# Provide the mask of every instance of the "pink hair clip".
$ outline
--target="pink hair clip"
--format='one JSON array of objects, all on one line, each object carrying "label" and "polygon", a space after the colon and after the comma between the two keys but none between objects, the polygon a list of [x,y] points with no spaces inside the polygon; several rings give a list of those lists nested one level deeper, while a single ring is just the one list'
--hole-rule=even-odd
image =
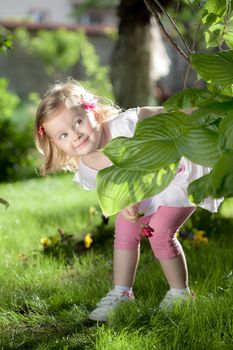
[{"label": "pink hair clip", "polygon": [[44,127],[41,126],[41,124],[38,128],[38,132],[40,137],[43,137],[45,133]]},{"label": "pink hair clip", "polygon": [[96,107],[97,99],[95,98],[90,94],[87,94],[81,98],[81,104],[82,108],[86,111],[92,111],[96,109]]}]

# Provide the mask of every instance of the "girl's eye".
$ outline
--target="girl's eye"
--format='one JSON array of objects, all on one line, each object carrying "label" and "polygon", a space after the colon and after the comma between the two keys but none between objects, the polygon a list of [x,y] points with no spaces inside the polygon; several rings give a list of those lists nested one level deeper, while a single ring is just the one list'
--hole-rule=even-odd
[{"label": "girl's eye", "polygon": [[83,121],[82,119],[77,119],[75,122],[74,126],[76,129],[79,128],[80,124],[81,125]]},{"label": "girl's eye", "polygon": [[61,134],[59,138],[62,140],[66,138],[68,134],[69,133],[64,133],[62,134]]}]

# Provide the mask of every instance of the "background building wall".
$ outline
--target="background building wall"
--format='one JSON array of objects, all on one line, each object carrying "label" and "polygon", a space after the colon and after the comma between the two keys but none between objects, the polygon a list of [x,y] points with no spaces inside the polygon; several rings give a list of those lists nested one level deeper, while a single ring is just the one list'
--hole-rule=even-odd
[{"label": "background building wall", "polygon": [[[70,16],[72,9],[72,2],[69,0],[25,0],[21,1],[17,0],[9,0],[5,1],[0,1],[0,20],[18,19],[22,19],[30,16],[32,21],[39,22],[68,23],[75,23],[74,19]],[[40,18],[40,14],[43,15],[44,13],[44,18]]]},{"label": "background building wall", "polygon": [[[0,25],[10,30],[23,26],[34,33],[38,30],[43,29],[57,29],[61,27],[65,27],[72,30],[80,27],[85,31],[88,38],[95,48],[100,60],[100,64],[109,65],[114,42],[105,34],[105,30],[106,26],[110,26],[115,27],[116,23],[115,8],[103,9],[103,16],[97,17],[100,18],[100,22],[96,23],[93,14],[97,10],[91,9],[80,18],[79,23],[71,16],[72,11],[79,6],[82,1],[74,0],[25,0],[21,1],[17,0],[0,1]],[[10,89],[17,93],[22,98],[26,98],[31,91],[43,92],[51,81],[51,79],[47,74],[43,65],[39,58],[29,55],[21,48],[14,46],[13,50],[9,50],[6,55],[0,55],[0,76],[8,79]],[[84,79],[83,69],[79,61],[72,69],[64,74],[58,74],[60,79],[66,79],[67,76],[72,76],[77,79]]]},{"label": "background building wall", "polygon": [[[26,98],[31,91],[35,91],[43,94],[49,83],[53,81],[51,77],[48,76],[42,63],[38,57],[27,54],[22,48],[15,47],[14,49],[9,51],[6,55],[0,55],[0,77],[6,77],[9,81],[9,88],[16,93],[22,98]],[[92,35],[88,36],[89,41],[93,44],[100,59],[100,63],[104,65],[109,65],[109,64],[114,43],[110,38],[103,34],[99,34],[97,35]],[[78,80],[84,79],[84,72],[81,63],[78,63],[74,65],[72,69],[62,74],[58,72],[58,77],[63,80],[70,76]]]}]

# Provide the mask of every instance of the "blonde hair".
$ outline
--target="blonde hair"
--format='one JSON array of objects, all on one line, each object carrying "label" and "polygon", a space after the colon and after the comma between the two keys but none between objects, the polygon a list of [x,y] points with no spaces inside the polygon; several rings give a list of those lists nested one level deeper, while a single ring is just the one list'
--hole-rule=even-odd
[{"label": "blonde hair", "polygon": [[[94,95],[85,89],[76,81],[70,78],[65,82],[56,82],[51,86],[49,88],[43,97],[37,109],[34,130],[34,138],[36,146],[43,158],[43,163],[40,170],[41,175],[43,176],[49,173],[53,173],[62,170],[77,171],[79,158],[70,157],[63,151],[57,148],[57,147],[46,134],[43,129],[43,123],[44,123],[55,116],[57,111],[63,106],[69,109],[82,105],[82,97],[88,94],[97,99],[96,103],[98,114],[98,123],[100,124],[116,117],[120,111],[119,107],[113,105],[112,102],[104,98]],[[43,131],[41,132],[41,127]]]}]

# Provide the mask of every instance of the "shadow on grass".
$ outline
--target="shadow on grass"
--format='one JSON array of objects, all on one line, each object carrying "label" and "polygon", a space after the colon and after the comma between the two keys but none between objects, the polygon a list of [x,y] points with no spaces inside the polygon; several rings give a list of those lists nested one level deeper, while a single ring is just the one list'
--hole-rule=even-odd
[{"label": "shadow on grass", "polygon": [[78,349],[82,350],[87,349],[91,349],[94,342],[95,334],[94,329],[96,324],[86,319],[83,319],[67,324],[67,327],[60,327],[59,321],[61,325],[62,320],[60,318],[57,322],[55,315],[53,318],[53,323],[42,323],[37,327],[32,328],[25,325],[24,330],[17,332],[17,330],[11,333],[10,340],[5,338],[5,341],[1,340],[1,349],[13,349],[28,350],[39,349],[43,350],[48,349],[50,350],[55,349]]},{"label": "shadow on grass", "polygon": [[233,226],[233,217],[232,219],[228,218],[224,218],[218,213],[212,213],[206,210],[199,208],[198,208],[185,225],[198,230],[203,230],[209,235],[213,237],[214,235],[218,236],[221,234],[229,233],[229,229]]}]

